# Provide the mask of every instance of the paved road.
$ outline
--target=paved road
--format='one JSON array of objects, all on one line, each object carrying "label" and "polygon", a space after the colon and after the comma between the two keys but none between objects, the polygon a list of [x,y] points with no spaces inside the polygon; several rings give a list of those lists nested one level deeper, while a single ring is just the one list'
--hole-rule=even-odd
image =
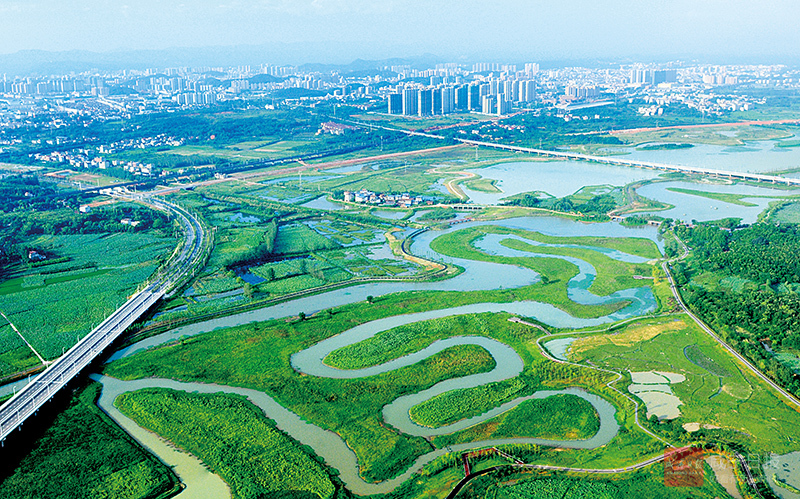
[{"label": "paved road", "polygon": [[48,401],[60,389],[96,358],[110,344],[163,296],[192,270],[202,256],[205,235],[201,225],[192,215],[180,208],[164,201],[152,200],[152,204],[169,211],[180,221],[185,233],[185,243],[180,252],[165,269],[151,279],[151,283],[135,294],[124,304],[67,352],[55,361],[43,372],[0,407],[0,441],[3,440]]},{"label": "paved road", "polygon": [[[672,276],[669,270],[669,261],[663,261],[662,266],[668,278],[673,295],[684,312],[688,315],[709,335],[720,345],[724,348],[751,372],[755,376],[762,380],[775,390],[782,399],[795,410],[800,410],[800,401],[769,378],[723,340],[708,326],[693,313],[686,305],[682,299]],[[678,240],[684,249],[684,253],[680,258],[686,257],[688,250],[682,241]]]}]

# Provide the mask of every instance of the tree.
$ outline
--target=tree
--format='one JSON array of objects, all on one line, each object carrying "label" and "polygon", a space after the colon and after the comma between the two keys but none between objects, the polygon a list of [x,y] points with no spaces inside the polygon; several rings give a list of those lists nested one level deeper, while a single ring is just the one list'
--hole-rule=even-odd
[{"label": "tree", "polygon": [[304,321],[306,318],[306,314],[304,312],[300,312],[298,315],[298,317],[300,321]]},{"label": "tree", "polygon": [[369,294],[366,298],[367,302],[371,304],[374,303],[374,296],[370,295]]}]

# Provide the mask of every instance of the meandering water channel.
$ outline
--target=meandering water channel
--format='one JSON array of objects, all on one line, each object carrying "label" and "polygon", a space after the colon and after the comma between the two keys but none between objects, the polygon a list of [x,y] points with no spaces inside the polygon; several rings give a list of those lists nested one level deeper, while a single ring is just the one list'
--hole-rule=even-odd
[{"label": "meandering water channel", "polygon": [[[584,327],[644,314],[655,309],[655,301],[649,288],[637,288],[598,298],[588,290],[597,273],[590,264],[577,258],[535,253],[536,246],[553,246],[522,239],[531,244],[531,252],[517,251],[502,245],[499,241],[517,236],[489,234],[474,245],[481,251],[507,256],[541,256],[565,259],[577,265],[580,273],[569,282],[570,297],[578,303],[593,304],[629,300],[631,304],[612,314],[595,318],[576,318],[550,304],[532,301],[505,303],[481,303],[385,318],[360,325],[293,355],[291,361],[295,369],[308,375],[349,378],[377,375],[414,364],[451,346],[474,344],[484,348],[495,358],[496,366],[492,371],[443,381],[424,391],[400,397],[383,408],[386,422],[408,434],[428,437],[454,432],[487,420],[515,407],[525,400],[567,393],[583,398],[592,404],[600,417],[600,430],[587,440],[553,440],[526,438],[501,439],[467,443],[436,450],[419,457],[402,475],[380,483],[367,483],[359,476],[356,456],[338,435],[304,421],[263,392],[226,386],[159,379],[123,381],[101,376],[94,377],[105,386],[98,404],[125,429],[168,464],[179,464],[158,437],[140,428],[114,408],[113,401],[120,393],[150,387],[158,387],[205,393],[234,393],[246,396],[283,430],[302,443],[308,445],[331,466],[336,468],[348,489],[360,495],[390,492],[433,459],[448,452],[509,443],[529,443],[577,448],[595,448],[608,443],[618,431],[614,407],[603,398],[576,388],[542,391],[510,401],[483,414],[439,428],[418,426],[409,417],[409,408],[441,393],[455,389],[472,387],[515,377],[523,370],[523,363],[518,354],[507,345],[489,338],[473,336],[458,336],[436,341],[422,350],[379,365],[357,370],[341,370],[325,365],[323,359],[332,351],[358,342],[394,327],[435,318],[484,312],[506,312],[531,317],[557,327]],[[115,353],[110,360],[130,356],[144,349],[185,336],[246,323],[295,315],[299,311],[310,312],[364,300],[369,293],[376,296],[399,291],[417,290],[481,290],[523,286],[538,281],[536,272],[514,266],[461,259],[447,258],[467,270],[452,280],[436,282],[392,282],[368,284],[334,291],[254,311],[186,326],[151,338]],[[613,224],[586,225],[551,217],[507,219],[499,222],[464,224],[449,231],[473,225],[495,225],[539,231],[548,235],[567,236],[581,235],[640,236],[657,240],[656,230],[635,231]],[[183,481],[201,481],[223,494],[220,483],[202,472],[199,461],[183,457],[177,470]],[[417,254],[433,254],[429,243],[444,232],[422,233],[411,248]],[[612,250],[590,247],[620,261],[639,262],[641,258]],[[195,485],[186,489],[181,497],[195,497],[194,492],[203,489]]]}]

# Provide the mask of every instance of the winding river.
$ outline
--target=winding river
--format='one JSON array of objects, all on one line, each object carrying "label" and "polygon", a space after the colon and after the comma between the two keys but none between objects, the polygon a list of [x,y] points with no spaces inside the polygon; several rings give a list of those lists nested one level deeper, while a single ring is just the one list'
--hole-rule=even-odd
[{"label": "winding river", "polygon": [[[380,483],[367,483],[359,476],[356,456],[338,435],[304,421],[263,392],[214,384],[186,383],[165,379],[122,381],[102,376],[93,376],[104,385],[98,405],[134,437],[168,464],[177,466],[176,471],[188,487],[180,494],[181,499],[196,497],[203,491],[215,490],[215,495],[230,495],[224,482],[206,470],[199,461],[175,450],[116,410],[113,402],[119,394],[148,387],[157,387],[205,393],[233,393],[246,396],[283,430],[302,443],[310,446],[329,465],[336,468],[348,489],[359,495],[388,493],[433,459],[448,452],[509,443],[526,443],[575,448],[594,448],[607,444],[618,432],[614,407],[603,398],[576,388],[540,391],[508,402],[483,414],[438,428],[418,426],[409,417],[409,408],[439,394],[455,389],[472,387],[516,377],[523,370],[523,361],[511,347],[493,339],[475,336],[458,336],[436,341],[421,350],[376,366],[355,370],[341,370],[325,365],[323,360],[330,352],[361,341],[394,327],[446,316],[487,312],[506,312],[531,317],[557,327],[584,327],[644,314],[656,308],[655,300],[649,288],[635,288],[604,297],[593,295],[588,290],[596,275],[595,269],[585,261],[576,258],[535,253],[535,245],[553,246],[522,239],[532,245],[531,252],[514,250],[500,244],[500,240],[517,237],[490,234],[476,242],[476,248],[487,253],[508,256],[540,256],[565,259],[578,266],[580,272],[568,284],[570,298],[579,303],[592,304],[631,300],[630,305],[608,316],[588,319],[577,318],[549,304],[532,301],[505,303],[481,303],[385,318],[360,325],[294,354],[291,359],[293,368],[308,375],[342,378],[371,376],[414,364],[454,345],[479,345],[495,358],[496,366],[492,371],[443,381],[422,392],[400,397],[384,407],[384,417],[388,424],[407,434],[428,437],[455,432],[487,420],[515,407],[525,400],[567,393],[583,398],[592,404],[600,417],[600,430],[587,440],[553,440],[526,438],[490,440],[455,445],[420,456],[402,475]],[[366,296],[413,290],[473,290],[523,286],[538,281],[538,275],[530,270],[508,265],[452,258],[447,259],[466,268],[466,272],[448,281],[427,283],[401,282],[368,284],[334,291],[250,312],[182,327],[151,338],[115,353],[109,360],[130,356],[144,349],[182,337],[246,323],[296,315],[298,311],[311,312],[364,300]],[[552,235],[644,236],[655,240],[656,230],[635,232],[613,224],[584,225],[549,217],[504,220],[497,222],[464,224],[449,231],[472,225],[495,225],[533,230]],[[432,255],[430,241],[444,232],[424,233],[411,246],[414,253]],[[640,257],[601,248],[591,248],[621,261],[640,262]]]}]

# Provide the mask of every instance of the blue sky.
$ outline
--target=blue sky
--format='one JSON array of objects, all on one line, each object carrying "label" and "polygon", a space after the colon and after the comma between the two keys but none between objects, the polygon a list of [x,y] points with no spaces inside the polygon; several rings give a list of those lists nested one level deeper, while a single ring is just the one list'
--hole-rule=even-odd
[{"label": "blue sky", "polygon": [[276,42],[342,44],[341,61],[357,58],[398,57],[431,53],[446,57],[488,57],[538,60],[555,59],[692,56],[757,57],[800,56],[800,1],[794,0],[533,0],[522,1],[484,0],[144,0],[0,0],[0,54],[28,49],[112,51],[122,49],[157,49],[180,47],[259,45]]}]

